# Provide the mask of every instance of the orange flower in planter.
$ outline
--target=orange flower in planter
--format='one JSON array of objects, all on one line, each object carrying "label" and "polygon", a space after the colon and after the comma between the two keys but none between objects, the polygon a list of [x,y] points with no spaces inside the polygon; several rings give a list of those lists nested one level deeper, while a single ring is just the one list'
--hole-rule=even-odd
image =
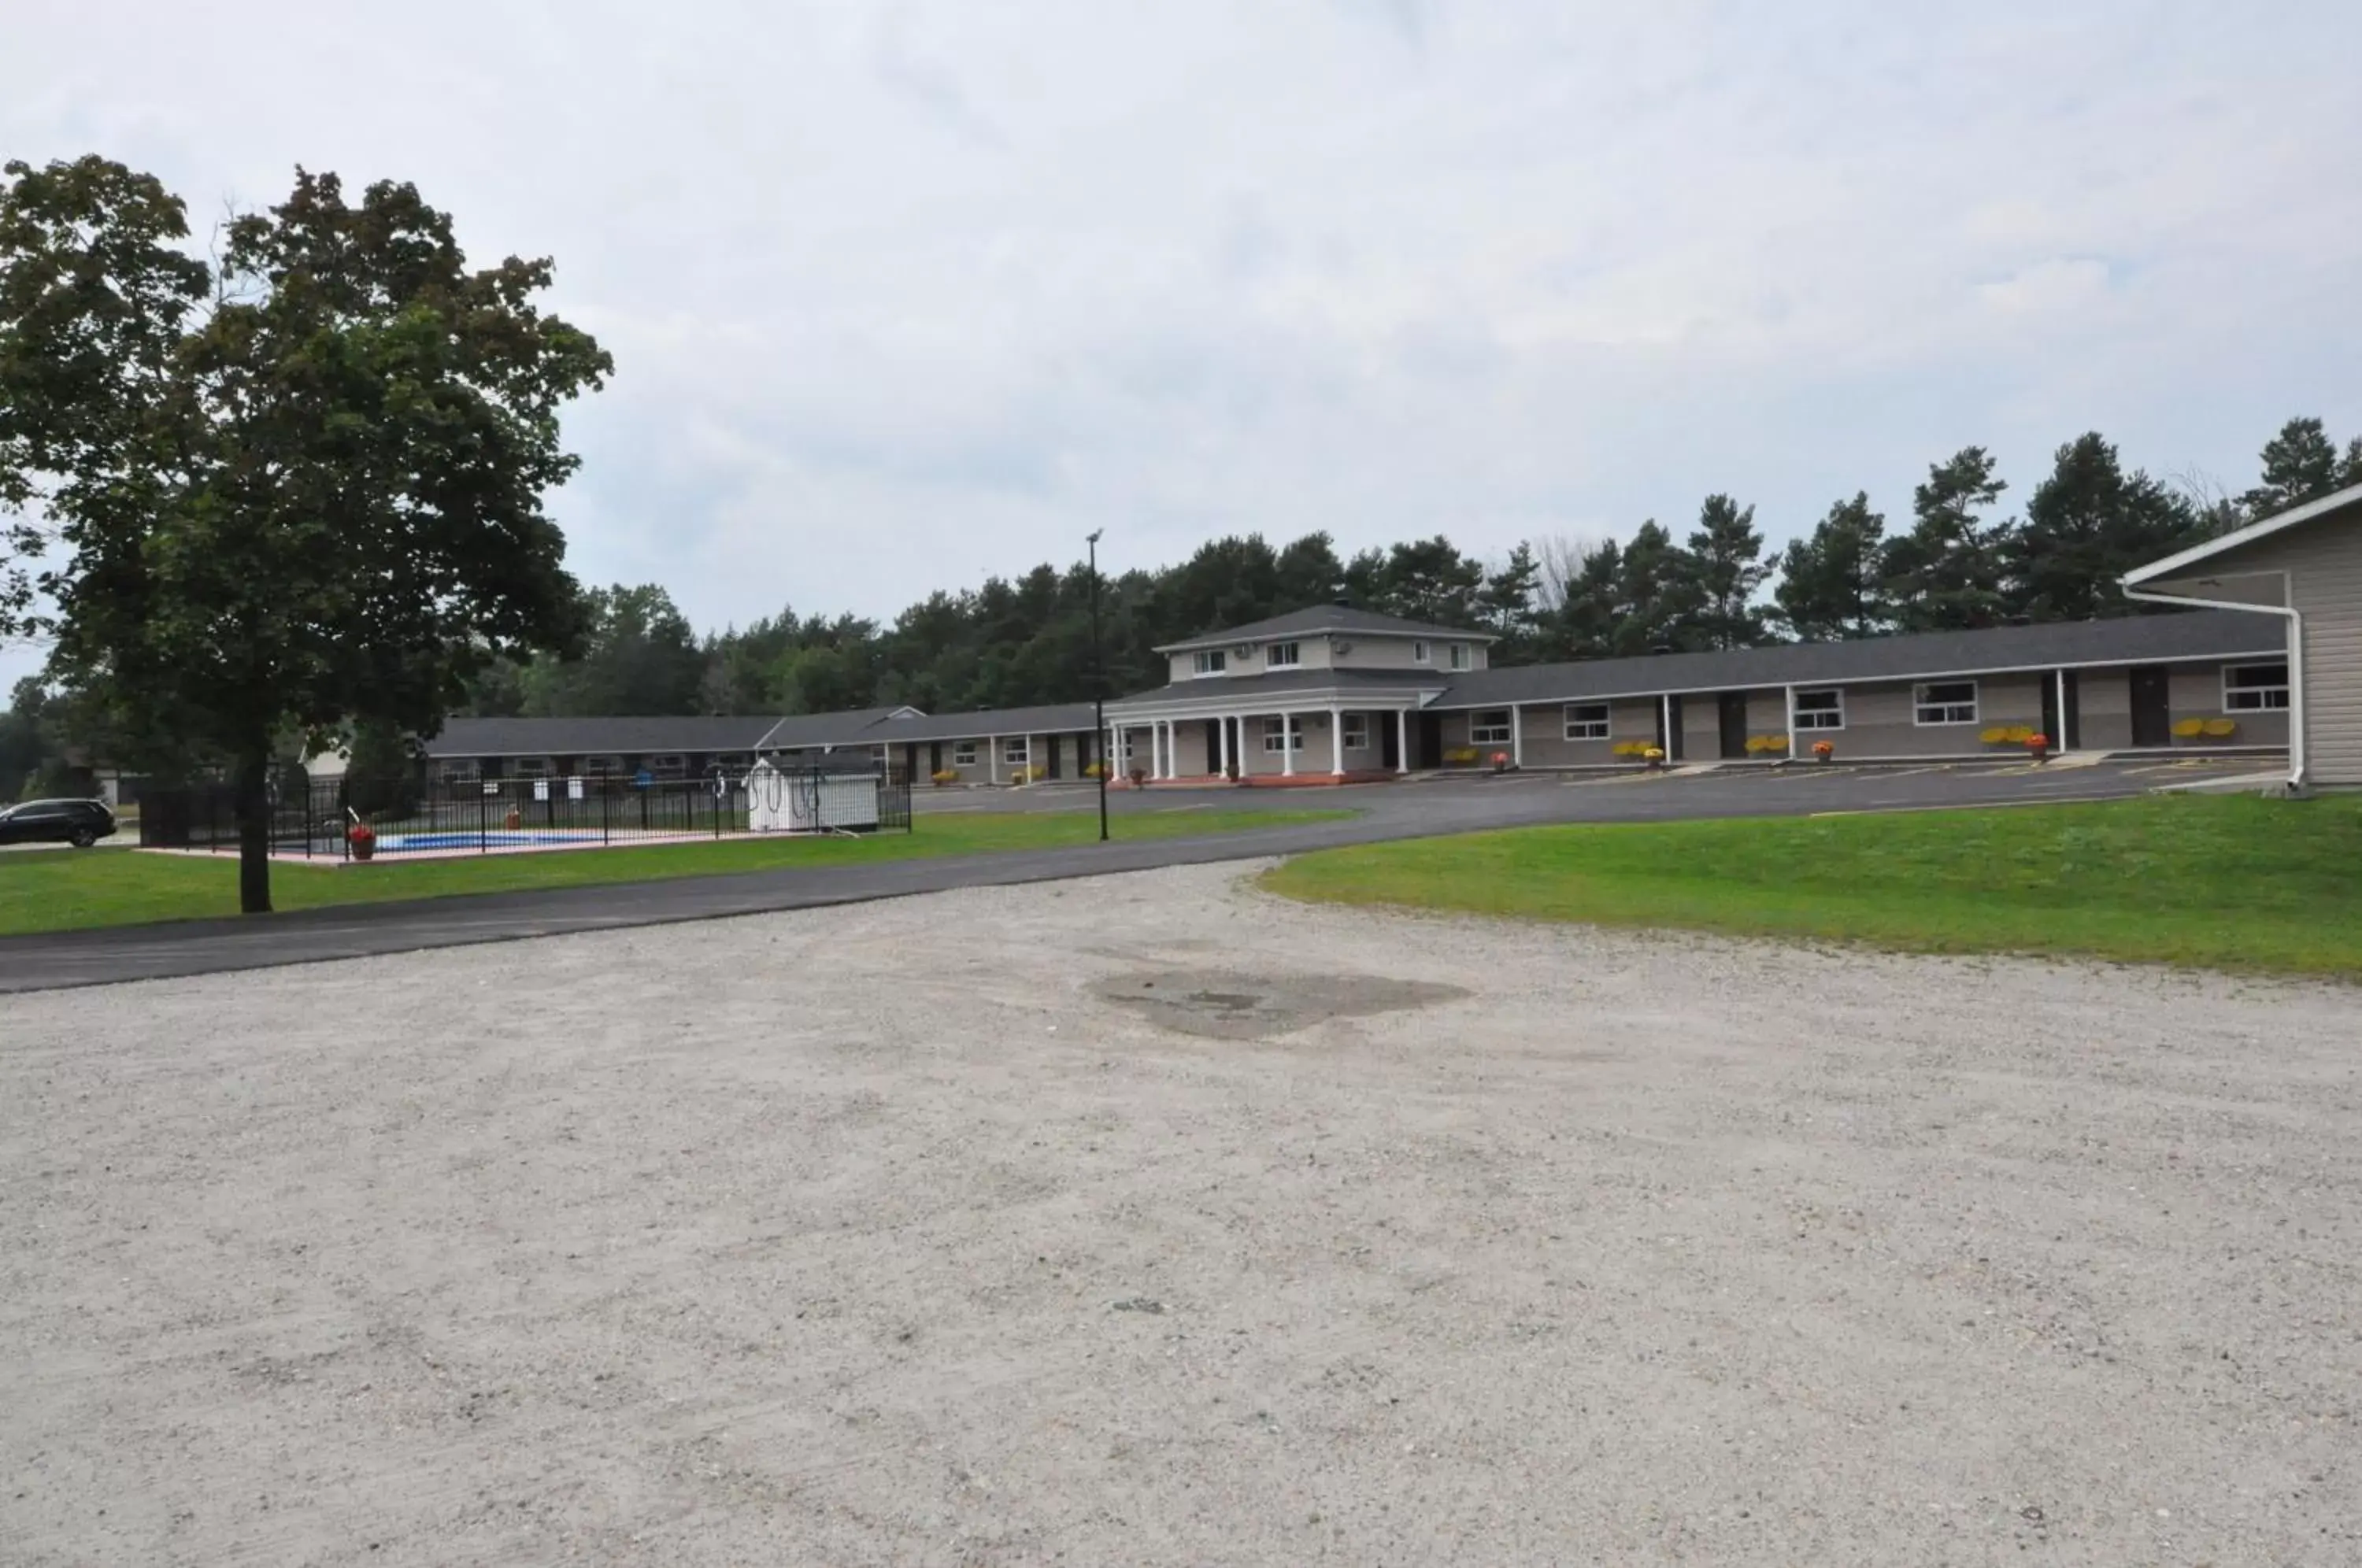
[{"label": "orange flower in planter", "polygon": [[1832,757],[1835,748],[1833,742],[1824,739],[1816,742],[1811,749],[1817,759],[1826,762]]},{"label": "orange flower in planter", "polygon": [[1491,765],[1496,772],[1506,771],[1510,763],[1509,753],[1497,751],[1493,753],[1490,759]]}]

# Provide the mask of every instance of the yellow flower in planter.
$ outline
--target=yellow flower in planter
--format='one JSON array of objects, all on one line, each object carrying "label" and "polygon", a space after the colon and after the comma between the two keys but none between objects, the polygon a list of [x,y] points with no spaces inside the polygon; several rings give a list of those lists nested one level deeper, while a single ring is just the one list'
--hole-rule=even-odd
[{"label": "yellow flower in planter", "polygon": [[2203,735],[2212,738],[2226,738],[2235,734],[2237,728],[2236,722],[2224,716],[2206,719],[2202,725]]},{"label": "yellow flower in planter", "polygon": [[2177,738],[2189,739],[2199,737],[2203,732],[2203,721],[2195,717],[2175,722],[2170,727],[2170,734]]}]

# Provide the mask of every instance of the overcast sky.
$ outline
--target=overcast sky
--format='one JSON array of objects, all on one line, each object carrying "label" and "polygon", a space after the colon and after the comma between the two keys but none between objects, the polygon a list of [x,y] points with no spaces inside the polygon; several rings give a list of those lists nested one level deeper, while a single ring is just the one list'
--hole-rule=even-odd
[{"label": "overcast sky", "polygon": [[1859,487],[1897,515],[1926,463],[1972,441],[1998,450],[2017,502],[2060,441],[2097,427],[2153,471],[2198,468],[2244,486],[2262,439],[2296,412],[2362,434],[2361,8],[2349,4],[1583,5],[1568,0],[944,0],[941,3],[275,5],[7,0],[0,154],[39,161],[95,150],[161,175],[199,217],[281,197],[294,166],[415,182],[483,262],[510,251],[556,257],[556,305],[613,351],[617,379],[568,420],[586,469],[553,502],[585,580],[664,582],[701,628],[794,606],[887,615],[922,593],[1076,558],[1096,527],[1113,569],[1168,563],[1220,533],[1331,531],[1344,549],[1440,531],[1485,554],[1536,534],[1625,535],[1647,516],[1685,525],[1711,490],[1749,500],[1776,544]]}]

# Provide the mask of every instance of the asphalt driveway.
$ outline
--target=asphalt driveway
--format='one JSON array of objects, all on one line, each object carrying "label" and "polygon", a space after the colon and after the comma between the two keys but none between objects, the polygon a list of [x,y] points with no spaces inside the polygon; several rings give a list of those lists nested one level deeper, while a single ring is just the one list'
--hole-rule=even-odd
[{"label": "asphalt driveway", "polygon": [[[2255,762],[2146,761],[2081,766],[1981,766],[1741,767],[1665,774],[1561,775],[1543,773],[1245,795],[1229,788],[1111,793],[1114,842],[1061,849],[502,893],[0,939],[0,993],[228,971],[423,949],[846,903],[967,887],[1009,885],[1305,852],[1350,845],[1562,822],[1633,822],[1952,808],[2124,798],[2169,783],[2256,771]],[[1254,804],[1354,809],[1350,820],[1142,842],[1125,841],[1122,819],[1137,814]],[[1014,791],[919,792],[920,832],[928,815],[967,811],[1096,812],[1096,791],[1075,784]]]}]

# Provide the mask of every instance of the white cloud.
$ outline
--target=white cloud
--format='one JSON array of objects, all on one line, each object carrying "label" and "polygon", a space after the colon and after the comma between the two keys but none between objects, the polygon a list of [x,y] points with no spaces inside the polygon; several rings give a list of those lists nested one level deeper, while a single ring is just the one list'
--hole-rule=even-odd
[{"label": "white cloud", "polygon": [[1348,547],[1441,530],[1490,551],[1529,531],[1627,531],[1647,514],[1685,523],[1708,490],[1739,493],[1778,537],[1860,486],[1898,512],[1923,465],[1971,440],[1996,447],[2022,490],[2060,440],[2098,426],[2140,463],[2244,475],[2268,430],[2298,411],[2362,432],[2352,281],[2362,259],[2362,191],[2345,166],[2362,127],[2350,74],[2362,14],[2325,2],[2247,10],[2185,3],[1866,11],[1811,3],[1743,18],[1705,4],[1451,6],[1446,0],[1229,0],[1160,8],[1052,0],[857,6],[414,5],[394,28],[372,8],[251,4],[233,27],[215,9],[41,2],[11,15],[12,79],[37,85],[0,102],[0,149],[36,159],[97,149],[156,170],[199,211],[275,198],[293,164],[415,180],[479,254],[553,253],[561,304],[615,351],[617,381],[571,422],[588,466],[557,504],[587,578],[664,580],[701,624],[798,607],[888,613],[927,591],[1073,556],[1097,526],[1117,568],[1173,560],[1217,531],[1331,529]]}]

